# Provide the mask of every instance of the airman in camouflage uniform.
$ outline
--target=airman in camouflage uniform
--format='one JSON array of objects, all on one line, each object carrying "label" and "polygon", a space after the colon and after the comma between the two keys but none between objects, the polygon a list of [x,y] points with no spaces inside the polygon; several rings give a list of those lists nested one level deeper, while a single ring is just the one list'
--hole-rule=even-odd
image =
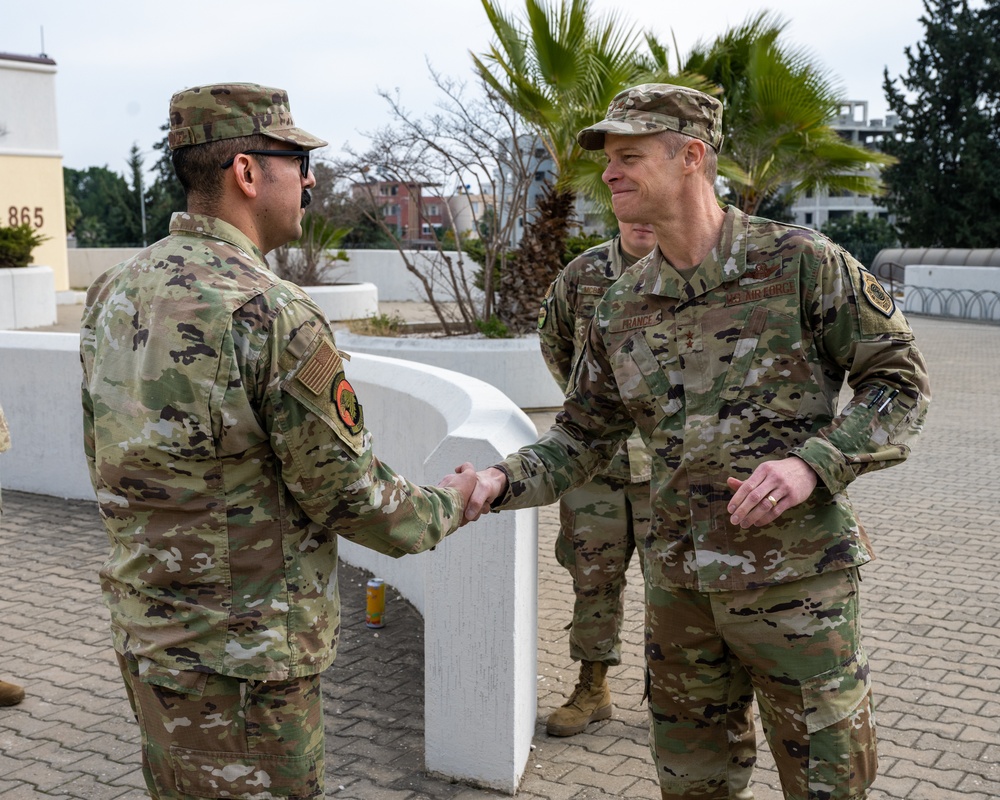
[{"label": "airman in camouflage uniform", "polygon": [[81,333],[85,449],[112,550],[100,573],[120,667],[142,732],[144,777],[153,798],[226,797],[324,797],[324,735],[319,675],[334,660],[340,625],[336,536],[340,535],[393,556],[426,550],[458,527],[472,485],[471,470],[438,488],[416,487],[376,459],[362,411],[325,318],[301,288],[278,279],[267,267],[264,253],[301,235],[301,216],[315,179],[308,167],[308,151],[326,143],[294,126],[285,92],[252,84],[225,84],[188,89],[171,98],[169,136],[175,168],[187,192],[188,212],[173,215],[170,235],[102,275],[89,290]]},{"label": "airman in camouflage uniform", "polygon": [[[716,133],[721,129],[721,106],[710,97],[666,85],[644,85],[623,93],[612,105],[608,118],[580,134],[584,147],[603,146],[609,162],[604,174],[619,219],[649,221],[656,231],[657,248],[614,283],[599,304],[563,410],[550,431],[497,466],[484,471],[465,515],[473,519],[494,500],[497,509],[545,505],[601,468],[636,425],[652,453],[652,518],[644,562],[646,585],[646,656],[650,698],[651,746],[664,798],[752,798],[740,784],[754,764],[754,747],[727,737],[727,721],[757,700],[786,799],[839,800],[865,797],[877,766],[869,664],[860,637],[857,568],[873,559],[872,547],[848,499],[847,487],[857,476],[904,461],[930,400],[925,366],[906,320],[876,279],[851,256],[817,232],[719,208],[713,190]],[[840,389],[845,377],[853,396],[838,408]]]},{"label": "airman in camouflage uniform", "polygon": [[[568,570],[573,580],[574,606],[569,635],[571,659],[581,662],[579,679],[565,703],[547,718],[547,733],[565,737],[582,732],[591,722],[611,717],[612,703],[606,669],[621,663],[621,626],[623,622],[626,573],[638,540],[640,549],[648,529],[650,458],[637,431],[615,455],[608,467],[590,481],[560,498],[560,531],[555,550],[558,563]],[[540,310],[538,328],[543,357],[556,382],[567,393],[574,366],[580,356],[597,302],[621,273],[653,248],[655,241],[651,227],[622,223],[622,233],[578,256],[563,269],[549,288]]]},{"label": "airman in camouflage uniform", "polygon": [[[21,686],[0,680],[0,706],[9,706],[18,704],[24,699],[24,691]],[[9,428],[2,407],[0,407],[0,454],[10,449],[10,439]],[[2,513],[2,498],[0,498],[0,513]]]}]

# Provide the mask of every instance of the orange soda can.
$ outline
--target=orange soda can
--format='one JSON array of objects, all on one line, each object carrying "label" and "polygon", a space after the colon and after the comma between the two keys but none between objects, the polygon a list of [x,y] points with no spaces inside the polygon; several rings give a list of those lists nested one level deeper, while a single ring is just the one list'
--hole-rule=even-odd
[{"label": "orange soda can", "polygon": [[385,585],[383,580],[378,578],[373,578],[367,582],[366,626],[370,628],[380,628],[384,627],[385,596]]}]

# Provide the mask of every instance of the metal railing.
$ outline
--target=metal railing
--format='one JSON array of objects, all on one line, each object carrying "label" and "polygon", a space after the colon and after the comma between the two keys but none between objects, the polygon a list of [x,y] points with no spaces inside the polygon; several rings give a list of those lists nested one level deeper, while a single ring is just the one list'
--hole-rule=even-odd
[{"label": "metal railing", "polygon": [[921,314],[961,319],[977,320],[1000,325],[1000,291],[940,288],[935,288],[907,285],[905,295],[905,310],[907,314]]}]

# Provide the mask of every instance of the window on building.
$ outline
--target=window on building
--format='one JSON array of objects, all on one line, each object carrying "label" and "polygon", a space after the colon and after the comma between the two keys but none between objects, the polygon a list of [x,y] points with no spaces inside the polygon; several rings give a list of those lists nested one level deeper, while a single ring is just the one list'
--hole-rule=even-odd
[{"label": "window on building", "polygon": [[837,209],[828,211],[828,219],[832,220],[837,219],[843,219],[850,218],[854,213],[850,210],[835,210]]},{"label": "window on building", "polygon": [[397,204],[388,204],[383,207],[383,216],[387,217],[396,216],[400,213],[400,206]]},{"label": "window on building", "polygon": [[543,171],[536,171],[534,179],[537,182],[543,182],[546,178],[546,173]]},{"label": "window on building", "polygon": [[426,214],[429,216],[435,217],[439,215],[440,210],[438,204],[429,204],[426,208]]},{"label": "window on building", "polygon": [[812,226],[814,216],[813,212],[804,212],[804,224],[808,226]]}]

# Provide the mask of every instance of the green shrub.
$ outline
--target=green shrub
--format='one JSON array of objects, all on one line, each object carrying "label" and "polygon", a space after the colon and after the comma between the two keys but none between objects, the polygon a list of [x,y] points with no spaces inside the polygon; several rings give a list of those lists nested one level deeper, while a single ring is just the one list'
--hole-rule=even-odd
[{"label": "green shrub", "polygon": [[36,247],[49,238],[38,234],[28,222],[17,226],[8,227],[0,226],[0,268],[21,268],[26,267],[30,264],[32,254]]},{"label": "green shrub", "polygon": [[496,316],[492,316],[487,320],[475,320],[476,327],[486,338],[493,339],[497,339],[512,338],[509,330],[505,324]]},{"label": "green shrub", "polygon": [[358,335],[390,337],[397,336],[405,321],[396,313],[389,315],[382,313],[362,319],[348,321],[347,326],[350,331]]}]

